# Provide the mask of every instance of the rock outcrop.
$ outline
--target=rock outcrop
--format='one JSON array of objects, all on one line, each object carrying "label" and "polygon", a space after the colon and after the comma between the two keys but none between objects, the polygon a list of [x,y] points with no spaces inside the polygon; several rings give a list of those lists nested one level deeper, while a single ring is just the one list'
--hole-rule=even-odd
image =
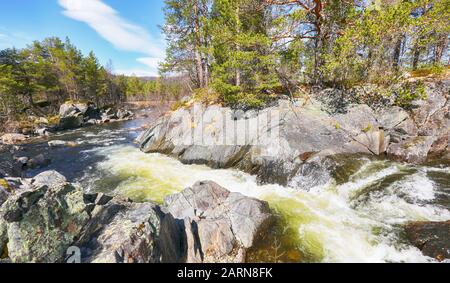
[{"label": "rock outcrop", "polygon": [[245,262],[246,250],[252,247],[259,236],[265,232],[272,218],[267,203],[230,192],[214,183],[208,182],[199,183],[181,193],[167,198],[166,203],[167,207],[161,207],[153,203],[134,203],[126,199],[99,194],[84,193],[81,188],[67,182],[65,177],[54,171],[47,171],[31,179],[11,178],[6,179],[7,188],[0,184],[0,260],[17,263],[52,263],[65,261],[71,248],[79,249],[80,255],[78,261],[89,263],[148,263],[171,262]]},{"label": "rock outcrop", "polygon": [[187,164],[204,164],[214,168],[236,168],[258,176],[258,180],[263,183],[277,183],[293,187],[307,189],[312,186],[328,182],[327,174],[328,169],[334,166],[328,157],[343,155],[365,154],[376,156],[388,155],[394,159],[414,163],[426,162],[432,156],[449,156],[449,139],[450,127],[448,93],[449,84],[445,83],[431,83],[427,86],[428,100],[418,101],[412,110],[405,110],[399,107],[385,107],[376,111],[365,105],[357,104],[345,106],[345,111],[325,111],[325,106],[314,98],[306,101],[279,101],[279,105],[256,111],[244,111],[216,106],[204,106],[196,103],[188,109],[182,108],[161,118],[138,138],[142,151],[168,154],[177,158]]},{"label": "rock outcrop", "polygon": [[182,109],[162,118],[138,139],[144,152],[156,152],[173,155],[186,164],[205,164],[215,168],[228,168],[233,167],[258,176],[261,182],[277,183],[287,185],[307,168],[316,167],[321,164],[320,160],[325,157],[338,154],[352,154],[356,153],[375,154],[384,154],[388,143],[388,139],[370,108],[358,105],[353,106],[347,114],[330,115],[322,111],[318,102],[295,106],[288,101],[280,101],[279,107],[273,107],[258,111],[242,112],[216,106],[205,107],[196,103],[192,109]]},{"label": "rock outcrop", "polygon": [[[65,182],[65,178],[61,176],[48,176],[44,177],[53,180],[43,185],[37,176],[38,182],[27,189],[16,191],[4,202],[0,209],[0,250],[4,250],[7,245],[8,256],[12,262],[56,262],[61,261],[67,249],[74,241],[89,218],[87,207],[83,200],[83,194],[81,190]],[[50,175],[56,175],[56,172],[51,172]]]},{"label": "rock outcrop", "polygon": [[116,120],[125,120],[133,118],[134,114],[130,111],[123,109],[115,110],[111,108],[102,109],[98,108],[95,104],[91,103],[66,103],[61,105],[59,113],[60,118],[59,129],[62,130],[74,129],[79,128],[85,126],[90,126],[105,123]]},{"label": "rock outcrop", "polygon": [[213,182],[197,182],[192,188],[188,188],[181,193],[170,196],[165,199],[165,206],[168,212],[179,221],[184,229],[183,237],[185,250],[180,256],[188,263],[213,263],[217,262],[240,263],[245,262],[247,250],[254,246],[255,242],[268,228],[272,219],[268,204],[262,201],[246,197],[238,193],[232,193]]},{"label": "rock outcrop", "polygon": [[406,233],[409,240],[412,244],[421,250],[423,254],[432,258],[439,260],[439,261],[450,260],[450,221],[445,222],[424,222],[412,223],[406,226]]},{"label": "rock outcrop", "polygon": [[95,201],[96,205],[91,214],[92,218],[85,227],[81,238],[76,245],[82,247],[83,262],[102,263],[156,263],[161,262],[161,251],[159,243],[160,239],[161,224],[161,220],[164,216],[160,211],[157,205],[150,203],[132,203],[127,200],[123,200],[119,198],[115,198],[100,206],[101,199],[97,196]]}]

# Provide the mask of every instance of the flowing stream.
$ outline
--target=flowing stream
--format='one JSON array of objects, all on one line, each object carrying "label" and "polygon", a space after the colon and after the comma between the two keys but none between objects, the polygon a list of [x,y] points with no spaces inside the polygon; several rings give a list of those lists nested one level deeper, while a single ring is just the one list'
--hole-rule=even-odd
[{"label": "flowing stream", "polygon": [[70,181],[79,183],[84,189],[126,196],[136,201],[153,201],[162,203],[165,196],[178,192],[200,180],[212,180],[231,191],[268,201],[279,219],[269,235],[249,255],[249,261],[298,262],[433,262],[406,241],[402,226],[410,221],[444,221],[450,219],[450,168],[444,165],[428,166],[409,166],[384,160],[377,160],[362,156],[351,160],[353,170],[343,170],[345,176],[326,185],[307,191],[290,189],[275,185],[258,185],[254,177],[236,170],[214,170],[205,166],[185,165],[174,159],[158,154],[143,154],[133,142],[141,130],[141,126],[148,123],[148,119],[131,121],[81,129],[53,136],[53,139],[79,142],[79,147],[48,148],[46,140],[25,146],[25,151],[30,154],[44,152],[53,162],[47,167],[27,172],[30,177],[45,170],[54,169],[67,176]]}]

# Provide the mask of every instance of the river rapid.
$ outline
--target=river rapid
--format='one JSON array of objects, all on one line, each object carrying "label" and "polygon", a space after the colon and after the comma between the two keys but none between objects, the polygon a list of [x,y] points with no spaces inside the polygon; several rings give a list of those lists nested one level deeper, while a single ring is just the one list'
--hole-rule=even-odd
[{"label": "river rapid", "polygon": [[205,166],[185,165],[174,159],[160,154],[143,154],[134,142],[144,126],[158,117],[154,110],[147,110],[148,118],[85,128],[53,135],[50,139],[76,142],[79,146],[50,148],[47,144],[48,140],[39,140],[24,146],[24,152],[30,155],[42,153],[52,161],[48,167],[27,171],[29,178],[45,170],[55,170],[66,176],[70,182],[79,183],[85,190],[125,196],[135,201],[151,201],[162,203],[165,196],[178,192],[200,180],[212,180],[231,191],[267,201],[276,213],[277,221],[269,236],[261,241],[248,256],[249,261],[258,262],[429,262],[434,260],[423,256],[420,251],[408,243],[403,232],[403,225],[411,221],[444,221],[450,219],[450,169],[449,165],[411,166],[365,156],[351,157],[348,162],[351,166],[343,167],[335,180],[326,185],[308,190],[286,188],[278,185],[258,185],[255,177],[236,170],[214,170]]}]

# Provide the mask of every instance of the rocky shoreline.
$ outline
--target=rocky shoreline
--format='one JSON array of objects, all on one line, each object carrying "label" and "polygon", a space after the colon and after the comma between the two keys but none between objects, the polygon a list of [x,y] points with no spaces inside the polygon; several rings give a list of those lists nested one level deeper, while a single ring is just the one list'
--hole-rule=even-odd
[{"label": "rocky shoreline", "polygon": [[415,101],[409,111],[396,106],[387,106],[375,109],[363,104],[350,104],[342,114],[314,97],[292,101],[282,100],[275,106],[261,110],[245,112],[215,105],[207,106],[197,103],[188,108],[182,108],[158,120],[138,138],[142,151],[149,153],[161,153],[171,155],[186,164],[205,164],[214,168],[236,168],[257,176],[261,183],[275,183],[295,188],[308,189],[315,186],[326,184],[331,178],[330,174],[339,166],[340,157],[361,154],[392,159],[396,161],[418,164],[438,160],[445,163],[450,162],[450,101],[449,97],[450,81],[439,83],[430,83],[426,85],[427,100]]},{"label": "rocky shoreline", "polygon": [[[244,196],[238,193],[233,193],[211,181],[198,182],[180,193],[168,196],[162,205],[150,202],[136,203],[122,197],[114,197],[99,193],[86,193],[78,186],[67,182],[65,177],[54,171],[47,171],[30,179],[16,178],[6,178],[0,187],[0,263],[49,263],[68,262],[101,263],[238,263],[248,262],[247,253],[257,245],[258,241],[265,238],[276,225],[276,218],[266,202]],[[426,256],[441,261],[450,260],[449,221],[445,222],[423,222],[411,223],[405,226],[405,234],[410,243],[422,251]],[[73,258],[73,250],[80,254],[80,258]]]},{"label": "rocky shoreline", "polygon": [[231,192],[210,181],[200,182],[178,194],[167,197],[163,206],[152,203],[134,203],[126,199],[99,194],[84,193],[81,188],[67,182],[65,177],[54,171],[47,171],[31,179],[7,178],[5,184],[0,185],[0,246],[1,262],[28,263],[47,263],[64,262],[68,260],[68,250],[79,249],[81,256],[80,261],[88,263],[147,263],[170,262],[190,263],[213,262],[246,262],[246,251],[253,247],[254,243],[268,231],[273,219],[268,203]]},{"label": "rocky shoreline", "polygon": [[[177,262],[185,263],[246,262],[249,251],[255,248],[259,239],[265,238],[276,224],[274,213],[266,202],[233,193],[211,181],[201,181],[179,193],[166,197],[163,204],[148,202],[137,203],[124,198],[89,192],[67,181],[65,177],[54,171],[45,172],[30,179],[11,177],[24,168],[45,167],[48,160],[44,155],[1,163],[0,171],[0,198],[0,262],[65,262],[73,260],[68,251],[79,250],[81,263],[144,263]],[[436,162],[447,164],[450,158],[449,82],[427,84],[427,100],[413,102],[415,106],[408,109],[392,106],[384,106],[375,109],[363,104],[348,105],[344,111],[337,111],[314,95],[308,99],[280,100],[277,104],[263,110],[241,111],[214,105],[207,106],[197,103],[170,113],[154,122],[137,140],[142,151],[170,155],[187,164],[203,164],[215,168],[235,168],[256,176],[260,183],[274,183],[304,191],[347,177],[358,168],[354,157],[385,158],[413,164]],[[448,222],[408,222],[403,228],[404,239],[417,248],[426,256],[439,261],[450,261],[450,236]],[[80,127],[109,121],[105,112],[97,119],[99,112],[71,104],[61,107],[61,124]],[[73,141],[49,141],[49,147],[70,147]],[[6,151],[17,152],[17,145],[0,145]]]},{"label": "rocky shoreline", "polygon": [[29,119],[33,121],[33,128],[28,129],[24,132],[20,133],[6,133],[0,137],[1,142],[6,145],[16,145],[27,142],[30,138],[37,137],[45,137],[57,132],[69,130],[112,122],[129,120],[134,118],[135,114],[127,109],[119,108],[116,109],[112,107],[99,108],[93,103],[76,103],[68,102],[62,105],[61,105],[57,119],[58,121],[52,125],[46,117],[29,117]]}]

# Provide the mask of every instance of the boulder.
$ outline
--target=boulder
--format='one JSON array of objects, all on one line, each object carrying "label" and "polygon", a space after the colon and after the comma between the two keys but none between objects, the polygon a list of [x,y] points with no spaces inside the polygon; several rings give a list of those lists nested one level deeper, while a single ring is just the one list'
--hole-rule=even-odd
[{"label": "boulder", "polygon": [[418,135],[418,128],[411,117],[409,113],[405,110],[396,106],[384,108],[377,113],[377,119],[381,126],[393,139],[393,141],[399,142],[409,137],[413,137]]},{"label": "boulder", "polygon": [[[38,175],[31,180],[23,179],[12,180],[15,193],[10,195],[0,187],[0,195],[2,202],[0,206],[0,251],[7,250],[7,260],[17,263],[25,263],[38,262],[43,263],[64,262],[67,249],[72,246],[81,247],[82,255],[83,262],[120,263],[140,263],[161,262],[161,257],[160,241],[161,221],[169,216],[162,213],[156,204],[148,203],[137,204],[121,198],[114,198],[101,194],[84,194],[81,189],[67,182],[65,177],[54,171],[49,171]],[[165,247],[171,250],[177,250],[172,245],[172,239],[176,239],[177,235],[165,233]],[[169,227],[165,231],[180,231]],[[175,225],[174,221],[164,222],[168,224]]]},{"label": "boulder", "polygon": [[123,109],[119,109],[117,112],[117,118],[122,120],[124,119],[128,119],[132,117],[133,117],[134,114],[130,111]]},{"label": "boulder", "polygon": [[84,119],[83,115],[79,112],[76,113],[75,112],[72,116],[68,116],[60,119],[59,128],[59,129],[63,130],[67,130],[79,128],[83,125]]},{"label": "boulder", "polygon": [[50,164],[51,162],[51,160],[47,158],[42,154],[40,154],[32,158],[29,158],[25,165],[27,169],[28,168],[32,169],[37,168],[41,168],[46,166]]},{"label": "boulder", "polygon": [[445,134],[441,136],[433,143],[429,152],[429,155],[430,159],[435,159],[440,160],[438,159],[445,160],[450,160],[450,132]]},{"label": "boulder", "polygon": [[67,179],[62,175],[56,171],[47,171],[38,175],[31,179],[31,184],[32,184],[37,187],[46,186],[52,187],[56,187],[64,184],[67,183]]},{"label": "boulder", "polygon": [[399,143],[395,143],[390,145],[387,152],[390,157],[396,160],[401,162],[418,163],[422,163],[426,161],[428,157],[433,145],[438,138],[434,136],[420,136],[418,137],[413,137]]},{"label": "boulder", "polygon": [[422,251],[423,254],[432,258],[442,261],[450,259],[450,221],[445,222],[422,222],[412,223],[406,226],[405,230],[408,238],[411,243]]},{"label": "boulder", "polygon": [[43,262],[48,263],[59,262],[63,260],[67,249],[79,235],[82,229],[89,220],[89,215],[86,210],[87,206],[84,202],[82,190],[70,184],[60,182],[41,184],[37,182],[31,189],[17,192],[6,201],[0,209],[0,250],[4,250],[6,244],[10,261],[17,263]]},{"label": "boulder", "polygon": [[161,261],[161,252],[159,248],[159,239],[161,216],[159,209],[155,204],[147,203],[134,203],[118,198],[114,198],[103,206],[96,206],[92,213],[92,219],[85,228],[83,235],[78,245],[82,246],[83,256],[83,262],[104,263],[157,263]]},{"label": "boulder", "polygon": [[253,247],[261,235],[267,231],[272,219],[268,203],[247,197],[237,193],[231,193],[214,182],[206,181],[197,183],[191,188],[187,188],[181,193],[170,196],[165,199],[165,208],[174,218],[179,220],[184,228],[185,235],[184,239],[185,243],[184,260],[191,263],[210,262],[245,262],[247,250]]},{"label": "boulder", "polygon": [[172,155],[187,164],[205,164],[214,168],[228,168],[233,167],[258,176],[258,181],[262,183],[276,183],[287,185],[293,176],[298,176],[302,167],[309,157],[318,155],[324,157],[339,154],[357,154],[380,155],[385,153],[389,140],[379,125],[372,110],[368,106],[352,105],[346,114],[329,114],[321,109],[320,103],[316,101],[294,104],[288,101],[280,101],[278,106],[271,107],[258,111],[238,111],[214,105],[206,106],[195,104],[189,109],[182,108],[159,119],[137,139],[143,152],[155,152]]},{"label": "boulder", "polygon": [[59,112],[60,118],[64,118],[74,116],[77,114],[81,114],[83,116],[86,114],[91,106],[91,104],[85,103],[72,103],[68,102],[60,106],[60,108]]},{"label": "boulder", "polygon": [[34,131],[34,134],[41,137],[46,137],[50,135],[50,131],[49,128],[45,127],[41,128],[39,128]]},{"label": "boulder", "polygon": [[9,133],[10,134],[5,134],[1,137],[1,141],[5,144],[8,145],[12,145],[20,143],[26,141],[28,137],[25,135],[21,134]]},{"label": "boulder", "polygon": [[92,103],[65,103],[60,108],[60,118],[61,118],[59,127],[61,130],[65,130],[78,128],[83,126],[86,122],[96,120],[101,120],[101,115],[100,110]]},{"label": "boulder", "polygon": [[71,141],[65,141],[57,140],[53,140],[48,142],[49,147],[62,147],[66,146],[69,147],[73,147],[78,146],[78,143]]},{"label": "boulder", "polygon": [[423,136],[436,136],[450,132],[450,101],[449,97],[450,89],[450,80],[439,82],[425,84],[426,97],[427,96],[425,100],[418,100],[413,103],[413,109],[411,112],[412,117],[419,129],[418,135]]}]

